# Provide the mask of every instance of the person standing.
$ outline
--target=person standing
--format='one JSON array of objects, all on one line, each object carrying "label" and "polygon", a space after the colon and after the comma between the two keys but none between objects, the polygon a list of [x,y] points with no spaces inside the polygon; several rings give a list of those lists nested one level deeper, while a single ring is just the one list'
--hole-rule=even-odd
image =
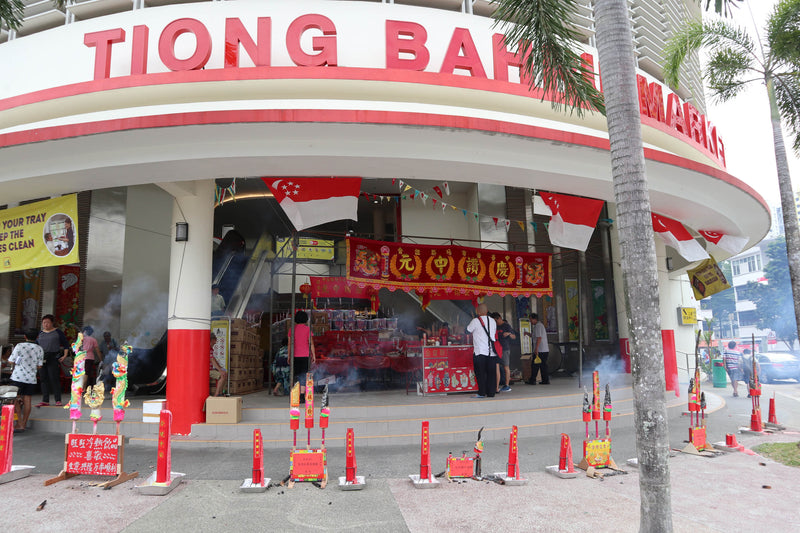
[{"label": "person standing", "polygon": [[228,375],[226,365],[224,344],[218,342],[217,336],[214,333],[210,333],[210,361],[212,369],[211,377],[216,377],[217,381],[214,396],[220,396],[224,388],[227,387]]},{"label": "person standing", "polygon": [[296,312],[294,319],[295,324],[292,339],[293,344],[292,359],[292,365],[295,380],[300,382],[301,398],[301,403],[304,403],[305,393],[305,375],[309,370],[315,361],[315,349],[311,329],[308,324],[309,317],[305,311],[300,310]]},{"label": "person standing", "polygon": [[213,316],[222,316],[225,314],[226,304],[224,297],[219,293],[219,285],[215,284],[212,287],[211,314]]},{"label": "person standing", "polygon": [[93,385],[97,381],[93,378],[94,374],[93,374],[96,363],[102,360],[100,351],[96,340],[92,335],[94,331],[90,325],[83,328],[83,335],[82,350],[86,351],[85,368],[85,385],[89,384]]},{"label": "person standing", "polygon": [[[538,314],[533,313],[529,316],[533,327],[532,339],[532,343],[534,362],[532,366],[532,372],[530,380],[526,383],[530,385],[535,385],[537,373],[541,372],[541,384],[549,384],[549,373],[547,363],[549,352],[549,346],[546,329],[542,323],[538,320]],[[536,363],[537,357],[540,362]]]},{"label": "person standing", "polygon": [[741,368],[742,354],[735,349],[737,344],[734,340],[728,342],[727,348],[723,353],[723,359],[727,373],[732,385],[734,397],[738,397],[738,381],[744,381],[744,376]]},{"label": "person standing", "polygon": [[496,322],[488,318],[488,309],[485,303],[480,303],[476,310],[478,315],[467,325],[467,332],[472,334],[473,344],[473,361],[478,388],[477,398],[494,397],[496,390],[496,367],[498,358],[493,346],[493,342],[496,338]]},{"label": "person standing", "polygon": [[21,410],[18,402],[17,406],[17,426],[14,430],[15,433],[20,433],[25,431],[31,410],[32,397],[37,379],[37,373],[44,363],[44,350],[36,342],[37,330],[26,330],[25,335],[25,341],[16,345],[8,361],[14,365],[11,377],[12,384],[18,387],[18,392],[22,400]]},{"label": "person standing", "polygon": [[61,406],[60,365],[67,357],[69,353],[69,343],[62,331],[54,327],[55,318],[51,313],[42,317],[42,330],[37,337],[36,342],[44,350],[44,361],[40,372],[42,393],[42,401],[36,407],[49,406],[50,393],[52,390],[57,406]]},{"label": "person standing", "polygon": [[500,365],[498,365],[497,380],[497,392],[510,392],[510,368],[511,340],[516,340],[517,336],[515,331],[503,318],[498,312],[494,312],[489,315],[496,322],[497,330],[497,336],[502,348],[502,353],[500,356]]}]

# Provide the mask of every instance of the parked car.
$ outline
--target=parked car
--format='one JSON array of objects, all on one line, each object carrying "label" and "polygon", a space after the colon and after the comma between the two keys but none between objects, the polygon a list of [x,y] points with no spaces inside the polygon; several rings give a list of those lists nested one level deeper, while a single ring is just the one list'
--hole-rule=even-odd
[{"label": "parked car", "polygon": [[[794,379],[800,382],[800,359],[796,356],[790,353],[780,352],[765,352],[756,354],[756,360],[758,365],[760,381],[764,383],[770,383],[777,379]],[[748,355],[743,355],[743,370],[745,375],[745,379],[749,382],[750,376],[752,372],[752,358]]]}]

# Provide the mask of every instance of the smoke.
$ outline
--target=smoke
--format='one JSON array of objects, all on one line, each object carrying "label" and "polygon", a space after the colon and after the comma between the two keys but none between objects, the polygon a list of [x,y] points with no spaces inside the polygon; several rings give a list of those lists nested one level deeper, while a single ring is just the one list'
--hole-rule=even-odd
[{"label": "smoke", "polygon": [[623,361],[618,357],[606,355],[602,357],[594,369],[599,372],[599,378],[601,385],[608,383],[613,387],[625,385],[629,382],[625,370]]}]

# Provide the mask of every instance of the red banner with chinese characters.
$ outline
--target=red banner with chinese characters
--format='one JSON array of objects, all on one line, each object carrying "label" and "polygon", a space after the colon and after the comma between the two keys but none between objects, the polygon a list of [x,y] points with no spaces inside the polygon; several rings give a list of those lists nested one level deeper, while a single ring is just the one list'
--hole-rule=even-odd
[{"label": "red banner with chinese characters", "polygon": [[121,474],[121,459],[119,452],[122,446],[122,436],[115,435],[68,434],[65,467],[66,473],[77,474],[115,476]]},{"label": "red banner with chinese characters", "polygon": [[360,287],[354,284],[348,283],[347,279],[343,277],[315,277],[310,277],[311,287],[311,297],[315,299],[320,297],[327,298],[334,298],[338,297],[362,299],[370,299],[374,294],[376,290],[365,287]]},{"label": "red banner with chinese characters", "polygon": [[536,296],[553,295],[551,254],[515,252],[453,246],[434,246],[387,242],[347,238],[347,280],[359,287],[386,288],[393,290],[415,291],[420,294],[445,295],[491,295]]},{"label": "red banner with chinese characters", "polygon": [[62,329],[70,342],[74,341],[77,337],[78,329],[77,325],[80,282],[79,284],[80,272],[80,267],[76,266],[65,266],[63,265],[58,267],[58,283],[56,291],[55,308],[56,326]]}]

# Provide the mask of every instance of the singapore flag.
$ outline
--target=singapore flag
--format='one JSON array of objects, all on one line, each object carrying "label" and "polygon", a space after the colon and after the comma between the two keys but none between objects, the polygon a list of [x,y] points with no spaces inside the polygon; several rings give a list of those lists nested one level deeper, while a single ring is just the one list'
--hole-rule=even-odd
[{"label": "singapore flag", "polygon": [[540,193],[543,202],[551,210],[551,217],[548,228],[549,239],[553,245],[582,251],[586,250],[598,220],[604,202],[600,200],[550,193]]},{"label": "singapore flag", "polygon": [[749,240],[745,237],[737,237],[718,232],[705,230],[699,230],[699,233],[709,242],[734,255],[742,251],[742,250]]},{"label": "singapore flag", "polygon": [[708,254],[698,242],[694,239],[686,228],[679,222],[669,218],[651,213],[653,229],[664,241],[668,245],[675,249],[685,259],[691,262],[698,261],[709,258]]},{"label": "singapore flag", "polygon": [[297,231],[325,223],[344,219],[357,220],[357,205],[361,182],[361,178],[346,177],[278,178],[261,178],[267,185]]}]

